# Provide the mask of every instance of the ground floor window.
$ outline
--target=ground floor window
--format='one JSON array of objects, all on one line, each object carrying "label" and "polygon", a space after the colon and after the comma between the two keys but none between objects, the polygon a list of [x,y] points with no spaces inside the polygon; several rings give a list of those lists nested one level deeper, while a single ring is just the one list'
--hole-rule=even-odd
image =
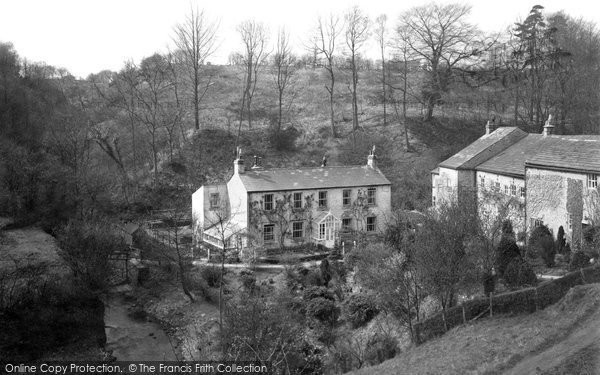
[{"label": "ground floor window", "polygon": [[267,242],[269,241],[273,241],[274,239],[274,225],[272,224],[265,224],[263,227],[263,241]]},{"label": "ground floor window", "polygon": [[352,229],[352,219],[350,218],[343,218],[342,221],[342,229],[347,231]]},{"label": "ground floor window", "polygon": [[366,226],[366,231],[369,232],[374,232],[376,229],[376,217],[370,216],[372,217],[367,217]]},{"label": "ground floor window", "polygon": [[305,237],[304,236],[303,227],[303,222],[299,221],[292,223],[292,237],[296,239]]}]

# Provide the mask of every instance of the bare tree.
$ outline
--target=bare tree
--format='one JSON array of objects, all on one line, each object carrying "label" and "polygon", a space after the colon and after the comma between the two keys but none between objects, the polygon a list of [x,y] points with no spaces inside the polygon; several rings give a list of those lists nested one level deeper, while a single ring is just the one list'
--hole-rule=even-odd
[{"label": "bare tree", "polygon": [[368,37],[369,20],[367,16],[362,12],[358,6],[354,6],[346,13],[345,18],[346,27],[345,38],[350,58],[350,66],[352,77],[351,91],[352,95],[353,132],[357,130],[359,125],[358,118],[357,89],[359,76],[358,75],[358,66],[357,61],[359,50],[363,44],[367,41]]},{"label": "bare tree", "polygon": [[195,129],[200,130],[199,109],[200,104],[212,81],[210,75],[206,82],[202,83],[202,77],[206,61],[215,51],[216,34],[218,29],[218,23],[213,21],[208,20],[203,11],[192,8],[184,22],[175,26],[173,40],[176,46],[181,51],[177,55],[179,58],[179,62],[185,69],[187,79],[191,85],[194,109]]},{"label": "bare tree", "polygon": [[296,57],[292,53],[289,44],[289,35],[283,28],[278,31],[275,53],[273,57],[273,63],[275,71],[275,83],[278,95],[278,113],[277,132],[281,131],[283,112],[284,96],[286,91],[291,83],[295,70]]},{"label": "bare tree", "polygon": [[329,95],[330,109],[330,117],[332,136],[336,137],[334,106],[334,94],[336,78],[334,68],[334,63],[336,56],[336,41],[342,31],[343,25],[339,18],[331,13],[328,18],[324,20],[320,17],[318,20],[316,35],[313,42],[314,51],[325,58],[325,63],[323,66],[330,76],[329,85],[324,85]]},{"label": "bare tree", "polygon": [[453,71],[470,58],[478,55],[482,50],[483,43],[478,40],[479,34],[477,28],[466,20],[472,8],[468,5],[452,4],[443,5],[432,3],[427,5],[415,7],[401,15],[399,27],[403,27],[410,36],[406,40],[411,50],[421,59],[425,61],[426,82],[422,93],[427,109],[424,120],[428,121],[432,118],[435,105],[441,100],[443,94],[447,91]]},{"label": "bare tree", "polygon": [[265,59],[268,57],[267,45],[268,41],[267,30],[266,26],[262,23],[252,20],[248,20],[241,23],[237,29],[240,34],[245,50],[242,59],[244,67],[245,66],[243,94],[240,113],[240,129],[243,120],[244,106],[247,112],[249,129],[252,127],[252,115],[251,108],[252,100],[254,96],[258,80],[258,75],[261,68],[264,64]]},{"label": "bare tree", "polygon": [[387,114],[386,110],[387,98],[386,75],[386,61],[385,57],[386,35],[386,31],[387,15],[383,14],[377,17],[375,21],[376,25],[374,32],[380,49],[381,55],[381,70],[382,92],[382,98],[384,122],[384,126],[387,125]]}]

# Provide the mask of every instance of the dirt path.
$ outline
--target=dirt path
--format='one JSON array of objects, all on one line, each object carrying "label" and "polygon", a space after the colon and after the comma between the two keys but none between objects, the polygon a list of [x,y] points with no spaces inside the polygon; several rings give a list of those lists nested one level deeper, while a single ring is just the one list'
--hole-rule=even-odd
[{"label": "dirt path", "polygon": [[[600,312],[596,312],[591,316],[580,324],[577,329],[560,341],[548,348],[532,356],[526,357],[509,370],[505,371],[504,374],[509,375],[531,374],[554,373],[553,369],[558,368],[570,359],[575,357],[579,353],[591,347],[600,347]],[[596,368],[593,373],[600,374],[600,367],[595,363]]]}]

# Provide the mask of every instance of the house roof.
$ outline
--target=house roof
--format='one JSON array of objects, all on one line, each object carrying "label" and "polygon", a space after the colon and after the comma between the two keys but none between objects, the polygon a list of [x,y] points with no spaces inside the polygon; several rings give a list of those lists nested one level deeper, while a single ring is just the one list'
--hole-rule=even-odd
[{"label": "house roof", "polygon": [[527,136],[527,133],[520,129],[515,127],[501,127],[489,134],[481,137],[454,155],[439,164],[439,167],[455,169],[473,169],[479,164],[496,155],[498,152],[503,150]]},{"label": "house roof", "polygon": [[385,185],[390,185],[390,182],[379,169],[365,166],[336,166],[301,168],[289,169],[291,168],[275,168],[251,170],[247,170],[239,175],[243,184],[248,192],[319,189],[328,188]]},{"label": "house roof", "polygon": [[596,135],[588,135],[584,136],[567,136],[561,137],[561,142],[557,142],[542,150],[534,156],[526,160],[526,165],[536,166],[540,166],[553,169],[566,170],[571,170],[587,172],[600,172],[600,136]]},{"label": "house roof", "polygon": [[561,169],[566,169],[594,171],[600,171],[600,136],[594,135],[564,135],[544,136],[540,134],[530,134],[510,147],[476,167],[475,170],[501,174],[524,177],[525,171],[525,163]]}]

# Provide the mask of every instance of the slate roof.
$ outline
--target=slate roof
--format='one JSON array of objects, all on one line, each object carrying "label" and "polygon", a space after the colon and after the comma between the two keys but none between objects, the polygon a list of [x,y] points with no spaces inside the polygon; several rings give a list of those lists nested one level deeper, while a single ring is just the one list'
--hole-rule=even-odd
[{"label": "slate roof", "polygon": [[587,172],[600,172],[600,136],[597,135],[593,136],[588,135],[586,136],[567,136],[561,137],[561,142],[557,142],[542,150],[534,156],[526,160],[527,165],[548,167],[554,169],[573,170]]},{"label": "slate roof", "polygon": [[239,175],[243,184],[248,192],[299,190],[333,188],[386,185],[390,185],[390,182],[379,169],[365,166],[335,166],[300,168],[275,168],[252,170],[247,170],[243,173]]},{"label": "slate roof", "polygon": [[[527,136],[527,133],[520,129],[515,127],[500,127],[490,134],[481,137],[454,155],[439,164],[439,167],[458,169],[473,169],[483,161],[493,157],[495,152],[498,152],[498,145],[501,149],[507,147],[521,139]],[[505,144],[501,146],[502,142]]]},{"label": "slate roof", "polygon": [[591,171],[600,171],[600,136],[594,135],[554,135],[545,137],[541,134],[529,134],[529,135],[495,156],[477,166],[475,170],[515,176],[523,178],[525,173],[525,164],[533,164],[552,168]]}]

